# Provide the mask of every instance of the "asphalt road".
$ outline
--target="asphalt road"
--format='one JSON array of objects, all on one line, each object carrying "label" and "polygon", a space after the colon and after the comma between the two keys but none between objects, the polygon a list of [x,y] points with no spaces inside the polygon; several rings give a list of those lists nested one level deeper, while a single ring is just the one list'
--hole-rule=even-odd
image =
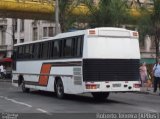
[{"label": "asphalt road", "polygon": [[97,114],[98,113],[159,113],[160,111],[160,96],[147,94],[129,93],[111,93],[109,97],[106,101],[102,102],[98,102],[93,99],[90,95],[68,95],[67,98],[62,100],[57,98],[55,94],[47,92],[32,91],[29,93],[22,93],[21,89],[12,86],[10,82],[0,82],[0,112],[3,113],[7,112],[14,113],[35,113],[35,114],[39,113],[49,115],[53,114],[62,113],[72,114],[81,113],[88,114],[93,113]]}]

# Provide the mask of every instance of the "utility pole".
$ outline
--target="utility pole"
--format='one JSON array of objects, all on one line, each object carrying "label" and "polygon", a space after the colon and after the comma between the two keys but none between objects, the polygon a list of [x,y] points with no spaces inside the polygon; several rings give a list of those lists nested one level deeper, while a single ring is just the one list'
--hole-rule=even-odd
[{"label": "utility pole", "polygon": [[12,48],[14,46],[15,38],[15,29],[16,25],[15,27],[15,21],[13,19],[12,26]]},{"label": "utility pole", "polygon": [[15,27],[17,27],[16,24],[16,20],[18,19],[12,19],[12,51],[11,56],[13,59],[13,61],[11,65],[11,69],[14,69],[15,71],[16,67],[16,62],[13,56],[14,56],[14,50],[15,36]]},{"label": "utility pole", "polygon": [[13,48],[15,40],[15,27],[17,27],[16,24],[16,20],[18,19],[12,19],[12,36],[11,34],[12,38],[12,48]]},{"label": "utility pole", "polygon": [[55,31],[56,35],[60,33],[59,19],[59,1],[57,0],[55,2]]}]

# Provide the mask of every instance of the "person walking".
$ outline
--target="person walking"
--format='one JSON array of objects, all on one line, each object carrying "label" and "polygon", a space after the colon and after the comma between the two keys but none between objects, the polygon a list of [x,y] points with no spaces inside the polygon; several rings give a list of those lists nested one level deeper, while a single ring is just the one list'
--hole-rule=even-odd
[{"label": "person walking", "polygon": [[[157,85],[159,84],[159,88],[160,88],[160,59],[158,59],[158,63],[155,64],[153,68],[153,74],[154,74],[154,91],[153,92],[156,92],[157,91]],[[159,90],[160,90],[160,89]]]},{"label": "person walking", "polygon": [[4,79],[5,78],[4,73],[4,67],[1,63],[0,68],[0,74],[2,79]]},{"label": "person walking", "polygon": [[147,69],[146,64],[147,63],[143,62],[139,69],[140,70],[140,74],[141,84],[142,87],[145,87],[145,85],[147,82]]}]

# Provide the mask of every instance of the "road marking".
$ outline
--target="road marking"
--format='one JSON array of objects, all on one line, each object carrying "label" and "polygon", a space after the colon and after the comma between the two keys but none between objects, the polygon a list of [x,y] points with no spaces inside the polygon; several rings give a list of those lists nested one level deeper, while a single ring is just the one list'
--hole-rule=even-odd
[{"label": "road marking", "polygon": [[[22,105],[26,106],[31,108],[32,106],[28,104],[23,102],[17,101],[15,99],[7,98],[9,97],[0,96],[1,99],[4,99],[11,102]],[[39,108],[35,109],[43,113],[46,113],[48,115],[52,115],[50,113],[43,109]]]},{"label": "road marking", "polygon": [[158,111],[153,109],[144,108],[140,108],[148,112],[151,112],[158,113]]},{"label": "road marking", "polygon": [[37,108],[37,110],[42,112],[45,113],[49,113],[47,111],[40,108]]},{"label": "road marking", "polygon": [[148,111],[157,113],[159,112],[153,109],[149,109]]},{"label": "road marking", "polygon": [[10,101],[17,104],[23,105],[28,107],[32,107],[32,106],[26,103],[18,101],[15,100],[7,97],[1,96],[0,97],[1,98],[2,98],[8,101]]}]

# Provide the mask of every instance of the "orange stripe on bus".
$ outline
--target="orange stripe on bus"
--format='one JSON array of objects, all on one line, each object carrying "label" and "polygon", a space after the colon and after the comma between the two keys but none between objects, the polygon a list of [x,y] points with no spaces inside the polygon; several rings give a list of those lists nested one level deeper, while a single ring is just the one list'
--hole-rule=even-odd
[{"label": "orange stripe on bus", "polygon": [[[41,70],[40,74],[41,74],[39,78],[39,85],[46,86],[47,86],[49,78],[49,76],[51,68],[52,65],[50,64],[43,64],[41,68]],[[46,74],[46,75],[45,76],[45,74]]]}]

